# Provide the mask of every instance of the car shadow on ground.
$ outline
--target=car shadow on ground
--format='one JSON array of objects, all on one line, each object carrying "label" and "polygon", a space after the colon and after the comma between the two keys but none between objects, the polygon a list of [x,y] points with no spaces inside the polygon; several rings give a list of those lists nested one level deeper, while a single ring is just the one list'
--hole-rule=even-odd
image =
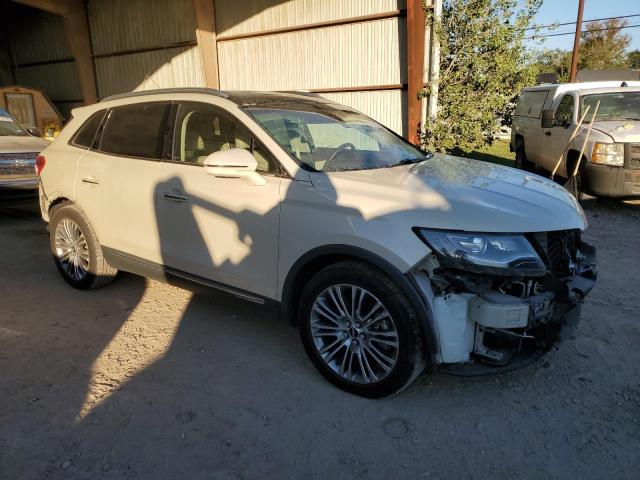
[{"label": "car shadow on ground", "polygon": [[[582,338],[550,353],[541,363],[510,374],[472,379],[435,374],[424,375],[399,395],[376,401],[350,396],[327,383],[306,358],[295,328],[276,317],[271,309],[219,295],[200,295],[124,273],[113,285],[91,292],[79,292],[64,284],[49,256],[46,229],[33,212],[24,214],[12,207],[9,214],[0,208],[0,258],[2,301],[0,343],[1,391],[0,478],[302,478],[458,478],[473,472],[477,478],[598,478],[605,470],[619,478],[630,478],[635,465],[632,456],[619,457],[620,445],[634,445],[633,397],[640,392],[631,383],[623,398],[615,393],[623,367],[604,375],[603,369],[617,360],[590,339],[601,336],[603,308],[585,315]],[[612,412],[617,412],[616,431],[610,430]]]}]

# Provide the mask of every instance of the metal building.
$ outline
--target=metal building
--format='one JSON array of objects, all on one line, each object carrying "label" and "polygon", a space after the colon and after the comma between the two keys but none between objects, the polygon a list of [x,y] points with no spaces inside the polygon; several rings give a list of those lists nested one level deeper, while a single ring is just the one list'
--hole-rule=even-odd
[{"label": "metal building", "polygon": [[[77,105],[94,102],[109,95],[135,90],[187,86],[202,86],[225,89],[286,90],[309,90],[361,110],[394,130],[415,140],[419,125],[424,121],[428,104],[434,109],[435,99],[420,99],[418,93],[424,84],[437,73],[437,62],[430,62],[430,58],[437,58],[437,42],[431,40],[432,33],[421,0],[18,0],[2,4],[2,16],[9,26],[0,37],[0,80],[2,85],[16,84],[40,89],[48,95],[65,116]],[[427,8],[439,13],[441,0],[426,0]]]}]

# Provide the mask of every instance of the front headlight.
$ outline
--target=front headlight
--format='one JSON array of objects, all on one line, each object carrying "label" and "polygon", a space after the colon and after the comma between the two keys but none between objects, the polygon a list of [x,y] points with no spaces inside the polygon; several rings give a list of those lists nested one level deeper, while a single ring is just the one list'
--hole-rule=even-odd
[{"label": "front headlight", "polygon": [[524,235],[457,232],[416,228],[415,232],[434,252],[442,266],[478,273],[487,273],[499,275],[538,276],[545,275],[547,268]]},{"label": "front headlight", "polygon": [[624,144],[620,143],[595,143],[592,153],[591,162],[594,163],[612,166],[624,166]]}]

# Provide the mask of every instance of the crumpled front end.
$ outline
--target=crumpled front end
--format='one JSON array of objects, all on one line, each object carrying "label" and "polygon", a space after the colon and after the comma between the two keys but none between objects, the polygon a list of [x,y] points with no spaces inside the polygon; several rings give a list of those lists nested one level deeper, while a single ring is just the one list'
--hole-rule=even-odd
[{"label": "crumpled front end", "polygon": [[529,234],[527,238],[547,267],[547,273],[541,276],[502,276],[491,273],[472,273],[443,266],[435,254],[428,257],[410,272],[413,282],[421,293],[432,315],[439,345],[435,361],[451,373],[463,375],[479,375],[514,369],[528,364],[538,358],[560,340],[571,334],[579,320],[581,304],[596,282],[595,249],[581,240],[579,229]]}]

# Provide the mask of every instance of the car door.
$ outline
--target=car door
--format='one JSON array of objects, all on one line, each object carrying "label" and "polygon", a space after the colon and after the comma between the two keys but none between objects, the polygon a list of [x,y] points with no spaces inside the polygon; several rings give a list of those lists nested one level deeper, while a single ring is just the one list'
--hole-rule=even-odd
[{"label": "car door", "polygon": [[[160,165],[160,176],[155,191],[162,263],[175,274],[207,283],[211,280],[221,287],[228,286],[254,293],[264,297],[275,298],[277,279],[278,240],[281,191],[282,182],[288,182],[274,159],[241,122],[224,109],[208,103],[184,102],[176,105],[174,116],[174,129],[171,156]],[[222,152],[235,148],[243,148],[251,151],[258,162],[258,170],[266,180],[266,184],[258,186],[250,184],[240,178],[217,178],[208,174],[202,165],[206,156],[214,152]]]},{"label": "car door", "polygon": [[576,98],[571,94],[565,94],[561,99],[554,113],[554,126],[550,128],[546,128],[542,129],[542,137],[539,163],[546,171],[553,171],[567,144],[573,131],[576,121],[574,117]]},{"label": "car door", "polygon": [[76,201],[88,216],[103,246],[121,253],[160,263],[158,233],[155,220],[154,189],[157,182],[158,162],[164,138],[166,122],[170,107],[170,102],[144,102],[115,107],[108,110],[100,128],[95,144],[82,155],[79,161],[75,184]]}]

